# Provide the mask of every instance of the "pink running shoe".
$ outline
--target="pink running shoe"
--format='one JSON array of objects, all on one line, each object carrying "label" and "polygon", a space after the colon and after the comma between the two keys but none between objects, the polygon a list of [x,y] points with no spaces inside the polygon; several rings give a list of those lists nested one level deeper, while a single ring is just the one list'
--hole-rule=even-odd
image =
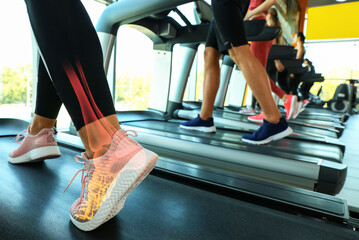
[{"label": "pink running shoe", "polygon": [[300,110],[300,113],[304,111],[306,107],[310,102],[309,100],[305,100],[304,99],[303,104]]},{"label": "pink running shoe", "polygon": [[250,107],[246,108],[242,110],[239,111],[240,114],[249,115],[254,115],[255,114],[255,110]]},{"label": "pink running shoe", "polygon": [[291,119],[297,114],[296,112],[298,107],[297,104],[297,96],[293,95],[287,95],[287,99],[284,103],[285,111],[286,109],[286,116],[287,120]]},{"label": "pink running shoe", "polygon": [[[85,153],[75,157],[75,161],[85,164],[83,168],[77,172],[66,189],[67,189],[79,172],[82,172],[82,185],[81,196],[72,205],[70,211],[70,218],[75,226],[84,231],[91,231],[112,218],[123,208],[126,198],[131,191],[140,184],[145,177],[151,172],[158,160],[158,155],[144,148],[127,136],[129,131],[120,130],[115,133],[109,149],[103,156],[95,159],[88,159]],[[79,157],[83,159],[83,163],[78,160]],[[84,171],[88,173],[84,177]],[[136,132],[132,131],[137,136]]]},{"label": "pink running shoe", "polygon": [[248,117],[248,120],[254,122],[258,122],[262,123],[264,118],[265,118],[264,112],[261,112],[261,113],[254,116],[252,116]]},{"label": "pink running shoe", "polygon": [[[60,157],[61,155],[59,148],[58,148],[56,140],[54,136],[54,130],[49,128],[43,128],[38,134],[34,135],[28,134],[23,134],[29,130],[26,130],[17,135],[16,142],[22,144],[18,148],[10,152],[8,161],[11,163],[16,164],[24,163],[41,161],[47,159]],[[22,138],[25,138],[21,141],[18,141]]]},{"label": "pink running shoe", "polygon": [[296,110],[294,115],[293,118],[294,119],[296,119],[301,112],[302,112],[303,108],[303,101],[301,101],[297,103],[297,110]]},{"label": "pink running shoe", "polygon": [[308,101],[307,99],[303,101],[303,107],[302,105],[303,111],[305,107],[310,103],[309,100]]}]

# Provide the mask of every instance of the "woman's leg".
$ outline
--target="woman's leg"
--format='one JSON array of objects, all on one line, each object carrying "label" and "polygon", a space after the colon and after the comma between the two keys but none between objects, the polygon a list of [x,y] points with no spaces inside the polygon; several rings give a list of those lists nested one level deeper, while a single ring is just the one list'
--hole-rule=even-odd
[{"label": "woman's leg", "polygon": [[30,21],[43,58],[57,92],[68,111],[82,139],[86,152],[81,155],[84,167],[75,174],[86,171],[86,176],[82,174],[82,181],[83,185],[80,198],[73,203],[70,210],[71,221],[82,230],[89,231],[94,229],[113,217],[121,210],[127,196],[149,173],[154,167],[158,158],[156,154],[143,148],[129,137],[127,133],[120,129],[103,67],[102,51],[99,40],[88,15],[80,0],[26,0]]},{"label": "woman's leg", "polygon": [[252,97],[251,108],[254,112],[256,108],[257,101],[254,95],[252,93]]},{"label": "woman's leg", "polygon": [[26,0],[29,15],[33,30],[40,48],[41,55],[45,62],[47,69],[50,73],[53,84],[59,96],[67,109],[84,144],[87,153],[90,158],[99,156],[104,153],[111,142],[114,134],[120,127],[116,117],[112,99],[102,65],[103,63],[101,47],[98,38],[85,9],[79,0],[50,0],[45,4],[40,0]]},{"label": "woman's leg", "polygon": [[[274,93],[281,99],[284,101],[285,101],[286,93],[279,87],[278,87],[276,83],[278,78],[278,72],[275,68],[274,70],[268,71],[267,71],[269,78],[272,91]],[[275,80],[272,80],[273,79]]]},{"label": "woman's leg", "polygon": [[289,88],[289,92],[294,95],[297,95],[298,93],[298,87],[300,82],[301,76],[302,75],[296,74],[295,73],[294,77],[289,77],[288,84]]},{"label": "woman's leg", "polygon": [[272,91],[276,95],[281,99],[283,99],[283,98],[286,94],[281,88],[280,89],[270,77],[269,79]]},{"label": "woman's leg", "polygon": [[289,75],[288,77],[288,73],[285,69],[284,71],[278,73],[278,84],[281,89],[287,94],[289,94],[288,79]]},{"label": "woman's leg", "polygon": [[39,133],[42,129],[47,128],[52,128],[54,125],[61,106],[62,102],[54,88],[53,84],[46,69],[42,59],[40,58],[39,62],[38,73],[38,79],[37,90],[35,111],[34,116],[28,130],[30,135],[35,135]]},{"label": "woman's leg", "polygon": [[[267,56],[266,57],[266,52],[267,42],[263,41],[255,41],[250,44],[250,48],[253,54],[264,67],[266,66]],[[252,95],[252,101],[251,108],[254,109],[255,109],[257,102],[257,101],[254,95]]]},{"label": "woman's leg", "polygon": [[[41,59],[40,59],[38,71],[38,78],[36,102],[36,107],[34,115],[31,122],[28,127],[28,133],[23,135],[22,132],[16,137],[16,141],[20,143],[19,147],[10,152],[8,160],[10,163],[17,164],[26,163],[59,157],[61,154],[54,136],[54,131],[52,129],[56,121],[57,116],[62,103],[57,94],[54,88],[51,80]],[[21,142],[17,141],[23,137]]]},{"label": "woman's leg", "polygon": [[313,85],[313,83],[303,82],[300,88],[300,92],[303,100],[305,100],[309,99],[310,96],[309,92],[310,90]]},{"label": "woman's leg", "polygon": [[[268,58],[269,51],[272,45],[272,41],[259,41],[257,42],[252,42],[250,46],[251,50],[253,54],[260,62],[265,69],[266,69],[266,66]],[[276,85],[274,81],[270,78],[269,79],[269,80],[271,87],[272,92],[276,94],[278,97],[282,99],[285,94],[285,92]]]}]

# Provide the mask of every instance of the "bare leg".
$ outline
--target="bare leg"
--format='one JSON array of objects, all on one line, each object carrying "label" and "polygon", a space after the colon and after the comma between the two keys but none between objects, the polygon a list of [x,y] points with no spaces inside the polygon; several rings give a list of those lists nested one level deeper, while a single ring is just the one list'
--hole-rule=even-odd
[{"label": "bare leg", "polygon": [[56,119],[53,119],[40,116],[36,114],[34,114],[34,116],[29,126],[29,134],[34,135],[38,134],[42,129],[47,128],[52,128],[54,125],[56,121]]},{"label": "bare leg", "polygon": [[232,58],[239,67],[243,73],[245,78],[253,93],[262,108],[265,115],[266,120],[271,123],[278,123],[281,117],[281,115],[274,101],[271,93],[271,89],[269,83],[268,77],[265,70],[258,60],[254,56],[250,50],[249,45],[242,45],[244,46],[234,47],[228,51]]},{"label": "bare leg", "polygon": [[219,59],[221,55],[215,48],[210,47],[206,47],[204,53],[204,73],[203,96],[203,101],[200,115],[201,119],[206,120],[210,117],[212,117],[215,99],[219,86],[220,78],[220,74]]}]

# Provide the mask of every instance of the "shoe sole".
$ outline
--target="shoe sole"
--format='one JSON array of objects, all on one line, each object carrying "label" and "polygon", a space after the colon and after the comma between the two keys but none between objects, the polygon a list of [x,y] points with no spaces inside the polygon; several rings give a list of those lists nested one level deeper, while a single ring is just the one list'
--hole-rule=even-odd
[{"label": "shoe sole", "polygon": [[130,160],[118,174],[115,179],[109,187],[104,196],[104,198],[94,217],[90,220],[86,222],[80,222],[73,218],[70,213],[70,218],[72,222],[75,226],[81,230],[86,231],[90,231],[95,229],[115,216],[123,208],[125,201],[127,197],[145,178],[152,170],[156,164],[158,159],[158,155],[146,149],[143,149],[132,158],[143,158],[144,153],[146,157],[146,163],[141,168],[137,169],[131,169],[131,166],[135,160]]},{"label": "shoe sole", "polygon": [[148,175],[149,174],[143,175],[142,175],[138,181],[127,191],[121,199],[120,198],[116,205],[116,208],[111,211],[111,213],[106,221],[110,220],[111,219],[117,215],[123,208],[128,195],[145,179]]},{"label": "shoe sole", "polygon": [[256,114],[255,112],[247,113],[243,113],[239,112],[239,114],[249,116],[257,115]]},{"label": "shoe sole", "polygon": [[297,118],[302,111],[302,108],[304,111],[303,104],[302,103],[298,103],[298,108],[296,114],[294,115],[292,119],[293,119],[293,120]]},{"label": "shoe sole", "polygon": [[293,131],[289,126],[286,130],[260,141],[256,141],[245,139],[242,138],[242,141],[251,144],[260,145],[269,143],[269,142],[281,139],[286,137],[287,136],[291,135],[293,132]]},{"label": "shoe sole", "polygon": [[42,147],[34,149],[18,157],[14,158],[9,157],[8,161],[13,164],[19,164],[24,163],[37,162],[42,161],[46,159],[56,158],[61,156],[60,150],[59,150],[58,146],[49,146],[45,147]]},{"label": "shoe sole", "polygon": [[294,104],[295,103],[297,102],[297,96],[293,96],[291,100],[291,105],[289,106],[291,106],[290,110],[289,115],[287,118],[287,120],[292,119],[293,115],[297,114],[294,112],[295,107]]},{"label": "shoe sole", "polygon": [[216,132],[216,128],[215,126],[207,127],[192,127],[180,125],[181,128],[183,129],[195,131],[208,132]]},{"label": "shoe sole", "polygon": [[257,123],[263,123],[263,120],[256,120],[248,118],[249,121]]},{"label": "shoe sole", "polygon": [[305,104],[303,104],[300,110],[300,114],[301,113],[305,110],[309,103]]}]

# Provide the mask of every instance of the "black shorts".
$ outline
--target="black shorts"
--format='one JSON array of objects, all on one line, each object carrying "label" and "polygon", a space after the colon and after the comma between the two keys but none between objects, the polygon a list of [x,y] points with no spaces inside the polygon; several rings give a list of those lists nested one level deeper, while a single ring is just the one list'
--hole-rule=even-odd
[{"label": "black shorts", "polygon": [[213,18],[211,22],[209,31],[206,42],[206,47],[212,47],[214,48],[223,54],[228,54],[228,50],[224,45],[219,35],[218,29],[216,25],[215,19]]},{"label": "black shorts", "polygon": [[245,31],[243,21],[244,17],[247,12],[249,5],[250,0],[212,0],[212,7],[214,18],[211,23],[210,29],[207,40],[206,46],[210,46],[214,48],[223,53],[230,49],[234,46],[235,47],[245,45],[249,43],[246,38]]}]

